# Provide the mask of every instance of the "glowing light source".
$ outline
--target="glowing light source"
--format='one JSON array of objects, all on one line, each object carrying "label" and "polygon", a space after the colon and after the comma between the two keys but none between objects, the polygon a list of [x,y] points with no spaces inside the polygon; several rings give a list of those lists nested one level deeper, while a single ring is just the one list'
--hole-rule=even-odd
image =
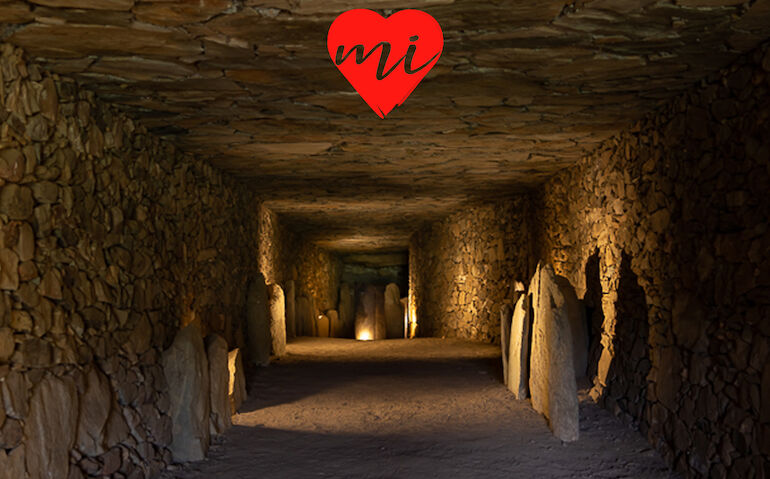
[{"label": "glowing light source", "polygon": [[372,336],[370,331],[366,330],[360,330],[357,335],[357,340],[366,341],[372,340]]}]

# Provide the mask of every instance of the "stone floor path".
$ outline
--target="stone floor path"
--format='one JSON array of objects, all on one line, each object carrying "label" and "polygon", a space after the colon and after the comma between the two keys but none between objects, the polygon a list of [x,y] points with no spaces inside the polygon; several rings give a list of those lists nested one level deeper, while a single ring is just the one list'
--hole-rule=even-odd
[{"label": "stone floor path", "polygon": [[393,340],[369,342],[339,339],[301,338],[289,344],[287,357],[249,375],[249,398],[233,421],[234,425],[212,448],[208,459],[164,473],[165,478],[446,478],[622,478],[646,479],[675,478],[642,437],[588,400],[580,403],[580,440],[566,445],[552,436],[543,418],[532,410],[528,401],[516,401],[502,384],[499,347],[448,339]]}]

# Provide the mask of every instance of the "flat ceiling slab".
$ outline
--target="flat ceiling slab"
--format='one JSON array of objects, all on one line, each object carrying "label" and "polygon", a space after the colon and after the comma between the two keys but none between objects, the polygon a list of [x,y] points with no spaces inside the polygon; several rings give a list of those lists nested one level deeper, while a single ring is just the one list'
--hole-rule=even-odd
[{"label": "flat ceiling slab", "polygon": [[382,121],[367,107],[327,57],[325,41],[327,29],[338,13],[353,8],[369,7],[387,15],[407,5],[393,0],[358,2],[335,0],[231,1],[38,0],[0,3],[1,34],[46,68],[81,80],[104,100],[119,105],[159,134],[241,178],[292,226],[321,246],[341,251],[404,249],[409,235],[421,222],[439,218],[468,201],[500,198],[534,187],[596,147],[599,143],[703,77],[729,63],[770,36],[770,0],[743,2],[732,0],[600,0],[569,3],[551,0],[489,1],[416,0],[407,7],[423,9],[435,17],[444,29],[445,47],[440,61],[404,104]]}]

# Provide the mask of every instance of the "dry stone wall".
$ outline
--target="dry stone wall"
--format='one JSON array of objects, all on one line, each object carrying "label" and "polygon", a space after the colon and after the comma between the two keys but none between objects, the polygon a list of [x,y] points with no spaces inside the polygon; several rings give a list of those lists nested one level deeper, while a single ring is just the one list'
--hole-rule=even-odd
[{"label": "dry stone wall", "polygon": [[306,241],[282,224],[275,213],[263,204],[259,211],[259,266],[268,284],[280,284],[285,291],[287,281],[293,280],[295,284],[294,296],[296,301],[303,296],[310,300],[313,318],[326,311],[337,307],[340,279],[342,272],[342,263],[335,253],[324,250]]},{"label": "dry stone wall", "polygon": [[255,209],[247,191],[206,164],[180,154],[115,109],[104,107],[74,82],[47,74],[25,61],[22,51],[0,44],[0,393],[5,407],[0,409],[0,477],[147,477],[155,474],[173,459],[169,450],[172,439],[168,387],[160,359],[181,325],[197,319],[204,335],[219,332],[231,346],[242,342],[241,325],[244,309],[246,279],[257,272],[251,246],[258,230],[249,212]]},{"label": "dry stone wall", "polygon": [[537,212],[539,256],[555,265],[556,271],[570,279],[589,308],[594,330],[600,337],[591,359],[595,381],[593,395],[611,411],[635,424],[685,477],[768,477],[770,470],[770,273],[770,203],[767,188],[770,180],[770,53],[766,45],[725,70],[708,77],[684,95],[607,142],[594,153],[546,183]]},{"label": "dry stone wall", "polygon": [[524,281],[531,276],[535,266],[532,262],[528,220],[529,200],[523,196],[504,202],[470,207],[439,222],[428,224],[412,236],[410,246],[410,285],[409,304],[416,317],[420,336],[457,337],[500,343],[500,307],[512,303],[515,281]]}]

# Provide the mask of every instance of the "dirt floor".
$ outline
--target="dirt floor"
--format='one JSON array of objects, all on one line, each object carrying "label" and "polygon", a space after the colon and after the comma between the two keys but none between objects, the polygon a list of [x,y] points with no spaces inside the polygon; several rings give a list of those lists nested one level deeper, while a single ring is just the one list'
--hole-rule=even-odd
[{"label": "dirt floor", "polygon": [[392,340],[369,342],[339,339],[301,338],[289,344],[287,357],[249,375],[249,398],[234,420],[234,427],[216,441],[207,460],[180,467],[164,475],[168,478],[491,478],[675,478],[642,437],[588,400],[581,403],[581,440],[566,445],[551,435],[543,417],[533,411],[527,401],[516,401],[502,383],[499,347],[457,340],[441,339]]}]

